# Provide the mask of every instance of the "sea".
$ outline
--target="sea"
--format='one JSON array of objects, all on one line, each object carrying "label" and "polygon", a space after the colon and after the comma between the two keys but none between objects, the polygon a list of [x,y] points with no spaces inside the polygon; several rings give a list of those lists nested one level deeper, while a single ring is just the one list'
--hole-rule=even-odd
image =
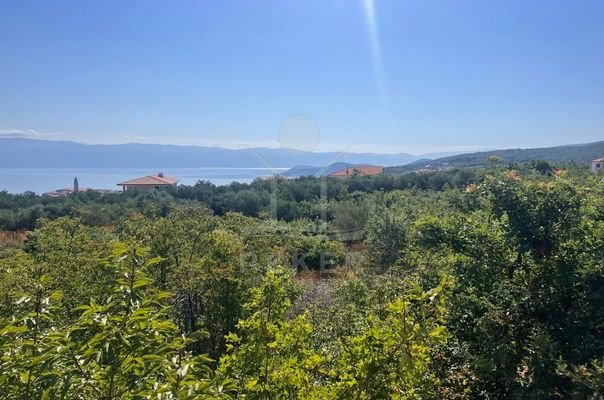
[{"label": "sea", "polygon": [[199,181],[208,181],[217,185],[227,185],[233,182],[248,183],[259,177],[269,176],[287,170],[287,168],[277,168],[273,169],[263,168],[167,168],[162,170],[147,168],[0,168],[0,191],[6,191],[10,193],[22,193],[30,191],[39,194],[73,186],[74,178],[78,177],[79,187],[82,188],[112,190],[122,190],[116,185],[121,182],[149,175],[156,175],[161,171],[165,175],[179,179],[179,184],[193,185]]}]

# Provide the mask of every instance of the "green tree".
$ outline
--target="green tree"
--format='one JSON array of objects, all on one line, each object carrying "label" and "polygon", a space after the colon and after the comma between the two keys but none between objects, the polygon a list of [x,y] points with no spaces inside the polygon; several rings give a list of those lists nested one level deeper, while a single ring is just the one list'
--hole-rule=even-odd
[{"label": "green tree", "polygon": [[317,381],[317,374],[320,374],[325,359],[312,350],[310,336],[312,329],[305,316],[301,315],[291,320],[286,320],[286,315],[299,291],[293,283],[291,271],[281,268],[268,270],[259,287],[251,289],[250,300],[246,305],[247,317],[239,322],[238,327],[241,333],[228,335],[229,353],[221,359],[220,372],[237,383],[242,398],[261,399],[309,398]]},{"label": "green tree", "polygon": [[0,329],[0,358],[1,394],[6,398],[42,399],[47,398],[72,399],[136,399],[143,398],[178,399],[203,399],[228,398],[229,382],[216,382],[211,376],[206,356],[193,356],[185,349],[194,336],[187,338],[179,335],[176,325],[166,318],[168,311],[165,301],[171,296],[165,292],[149,291],[150,280],[144,272],[161,259],[148,259],[141,250],[130,249],[117,244],[111,258],[116,262],[106,264],[107,268],[114,269],[117,277],[113,287],[113,295],[102,303],[92,302],[76,309],[81,315],[75,323],[63,327],[57,321],[56,314],[62,297],[58,291],[45,297],[45,275],[39,277],[40,284],[31,296],[24,296],[18,303],[32,305],[18,318],[18,313]]},{"label": "green tree", "polygon": [[448,335],[443,324],[445,310],[442,298],[444,286],[444,280],[438,287],[425,293],[418,286],[388,305],[384,319],[369,314],[366,328],[361,334],[347,339],[343,344],[342,354],[338,359],[335,369],[330,374],[335,380],[336,394],[333,398],[344,399],[418,399],[433,398],[437,396],[439,382],[431,366],[432,349],[445,343]]},{"label": "green tree", "polygon": [[406,226],[402,217],[396,213],[386,209],[380,209],[371,216],[367,225],[367,249],[369,257],[374,264],[384,269],[393,265],[398,260],[405,245]]}]

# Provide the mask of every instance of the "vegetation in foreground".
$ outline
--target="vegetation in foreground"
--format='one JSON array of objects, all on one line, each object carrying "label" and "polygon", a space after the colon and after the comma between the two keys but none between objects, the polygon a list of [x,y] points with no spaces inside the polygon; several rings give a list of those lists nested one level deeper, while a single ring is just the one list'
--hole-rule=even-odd
[{"label": "vegetation in foreground", "polygon": [[[280,184],[278,200],[294,199],[295,212],[275,221],[263,206],[255,213],[235,208],[216,210],[214,200],[265,193],[253,185],[235,191],[236,185],[218,195],[209,185],[181,189],[181,194],[123,197],[130,205],[102,223],[94,217],[110,200],[86,201],[73,197],[71,215],[39,219],[22,246],[11,242],[0,253],[0,399],[500,399],[598,399],[604,395],[604,212],[604,179],[579,170],[556,170],[535,165],[518,170],[492,168],[488,173],[468,172],[468,180],[457,181],[460,172],[450,172],[439,187],[380,188],[379,179],[354,178],[328,185],[329,195],[321,198],[318,180],[306,179]],[[25,195],[23,208],[36,207],[42,199]],[[23,210],[6,194],[2,204],[12,204],[11,213]]]}]

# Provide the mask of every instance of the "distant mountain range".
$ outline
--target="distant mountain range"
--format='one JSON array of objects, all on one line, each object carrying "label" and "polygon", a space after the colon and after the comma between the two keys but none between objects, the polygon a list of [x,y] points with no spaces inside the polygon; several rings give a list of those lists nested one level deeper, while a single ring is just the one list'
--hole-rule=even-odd
[{"label": "distant mountain range", "polygon": [[302,153],[285,149],[258,148],[237,150],[214,147],[185,146],[150,144],[116,144],[112,145],[84,144],[68,141],[56,141],[16,138],[1,138],[0,143],[0,168],[100,168],[104,167],[121,168],[186,168],[205,167],[228,168],[289,168],[300,165],[327,166],[342,160],[347,164],[373,164],[385,166],[403,165],[421,159],[438,157],[443,153],[419,156],[404,153],[394,154],[318,152]]},{"label": "distant mountain range", "polygon": [[194,168],[198,167],[231,168],[291,168],[282,175],[291,176],[328,174],[345,167],[366,164],[380,165],[387,167],[386,172],[395,173],[409,172],[425,168],[436,169],[455,167],[480,167],[488,165],[487,158],[493,155],[501,157],[503,164],[528,162],[532,160],[543,160],[555,163],[574,162],[585,163],[595,158],[604,157],[604,140],[593,143],[529,149],[509,149],[478,152],[465,154],[437,153],[418,156],[405,153],[393,154],[318,152],[302,153],[285,149],[260,148],[248,149],[229,149],[214,147],[187,146],[149,144],[117,144],[111,145],[85,144],[68,141],[55,141],[19,138],[0,138],[0,168],[100,168],[104,167],[121,168]]},{"label": "distant mountain range", "polygon": [[557,164],[573,162],[580,163],[586,163],[596,158],[604,157],[604,141],[600,141],[592,143],[541,148],[513,149],[496,150],[479,152],[450,156],[433,159],[421,159],[404,165],[387,168],[385,172],[396,173],[401,173],[413,171],[426,168],[433,169],[441,169],[455,167],[483,167],[489,164],[488,158],[491,156],[497,156],[502,158],[501,162],[503,165],[514,164],[520,164],[536,160],[542,160]]}]

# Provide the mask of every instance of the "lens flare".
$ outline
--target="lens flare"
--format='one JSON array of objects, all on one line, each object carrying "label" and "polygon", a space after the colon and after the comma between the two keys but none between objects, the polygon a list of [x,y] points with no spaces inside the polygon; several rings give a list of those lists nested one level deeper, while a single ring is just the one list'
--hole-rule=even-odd
[{"label": "lens flare", "polygon": [[376,18],[374,0],[362,0],[365,13],[366,20],[372,56],[372,60],[376,82],[379,92],[383,102],[386,103],[386,89],[380,42]]}]

